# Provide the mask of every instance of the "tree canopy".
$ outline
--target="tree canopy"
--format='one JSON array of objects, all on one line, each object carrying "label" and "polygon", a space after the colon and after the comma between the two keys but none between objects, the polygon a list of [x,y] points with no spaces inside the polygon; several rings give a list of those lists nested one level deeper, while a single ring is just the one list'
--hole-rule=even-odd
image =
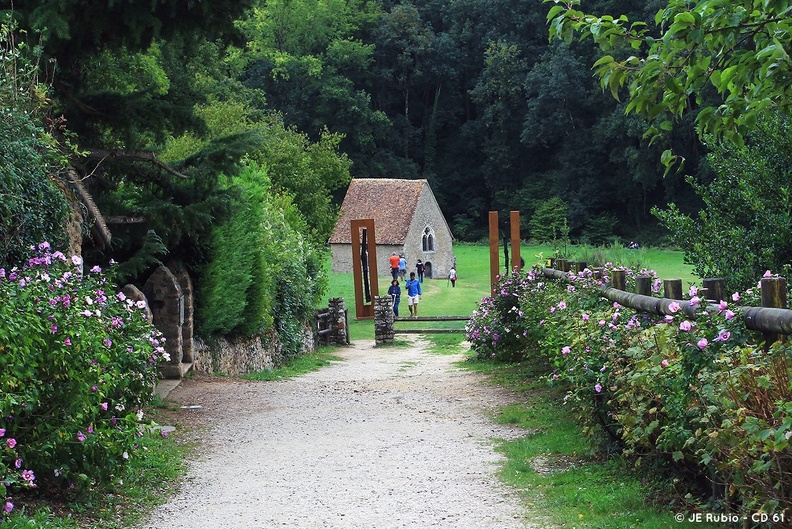
[{"label": "tree canopy", "polygon": [[611,14],[596,16],[577,10],[580,0],[543,0],[553,5],[548,13],[551,36],[570,41],[575,35],[591,39],[609,53],[596,61],[594,67],[602,85],[618,99],[626,86],[628,94],[625,111],[640,113],[655,123],[650,133],[660,134],[673,128],[672,121],[693,110],[697,111],[696,123],[701,132],[740,145],[762,115],[771,110],[787,113],[792,107],[792,64],[788,56],[792,50],[792,4],[786,0],[741,0],[725,2],[721,0],[670,1],[657,12],[652,23]]}]

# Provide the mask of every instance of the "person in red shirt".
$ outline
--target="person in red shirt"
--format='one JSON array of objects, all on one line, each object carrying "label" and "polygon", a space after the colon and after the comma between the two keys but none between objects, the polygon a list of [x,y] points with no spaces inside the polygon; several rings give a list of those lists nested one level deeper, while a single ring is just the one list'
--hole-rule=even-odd
[{"label": "person in red shirt", "polygon": [[400,257],[394,252],[389,259],[390,267],[393,280],[396,280],[398,276],[399,270]]}]

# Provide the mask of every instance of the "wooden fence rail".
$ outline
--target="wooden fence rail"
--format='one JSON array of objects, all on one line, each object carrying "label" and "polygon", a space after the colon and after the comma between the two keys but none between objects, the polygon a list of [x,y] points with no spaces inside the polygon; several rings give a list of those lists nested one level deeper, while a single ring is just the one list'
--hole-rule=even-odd
[{"label": "wooden fence rail", "polygon": [[397,334],[440,334],[461,333],[465,332],[465,328],[459,329],[432,329],[428,328],[424,329],[417,328],[395,329],[395,322],[409,322],[430,321],[434,322],[445,321],[469,321],[471,316],[424,316],[422,317],[404,317],[394,318],[394,332]]},{"label": "wooden fence rail", "polygon": [[[670,315],[675,313],[670,308],[672,303],[678,304],[681,311],[691,318],[695,316],[695,308],[681,299],[681,287],[677,297],[656,297],[644,294],[625,292],[623,278],[616,275],[608,286],[601,286],[601,295],[611,301],[617,302],[621,305],[639,311],[661,315]],[[741,316],[749,329],[759,331],[767,335],[792,335],[792,310],[775,306],[756,307],[739,306]],[[763,303],[778,305],[786,303],[786,278],[765,278],[761,280],[762,285]],[[722,285],[722,280],[712,279],[705,279],[703,284],[707,285],[707,301],[716,303],[724,298],[716,285]],[[551,268],[543,268],[541,272],[546,278],[569,280],[569,272]],[[708,305],[708,309],[718,311],[718,305]],[[640,289],[643,282],[635,281]],[[712,291],[720,292],[714,296],[711,295]],[[613,284],[617,284],[622,288],[616,288]],[[670,290],[666,287],[666,293]]]}]

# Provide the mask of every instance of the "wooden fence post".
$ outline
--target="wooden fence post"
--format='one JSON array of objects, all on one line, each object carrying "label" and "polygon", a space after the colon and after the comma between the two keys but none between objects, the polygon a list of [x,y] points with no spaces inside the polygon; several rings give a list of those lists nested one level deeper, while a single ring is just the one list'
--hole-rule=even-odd
[{"label": "wooden fence post", "polygon": [[670,299],[679,300],[683,300],[682,285],[682,279],[669,279],[663,281],[664,289],[664,297]]},{"label": "wooden fence post", "polygon": [[702,280],[702,286],[705,291],[705,299],[717,303],[726,299],[725,292],[725,281],[721,278],[709,278]]},{"label": "wooden fence post", "polygon": [[519,272],[522,270],[521,253],[520,211],[510,211],[510,240],[512,249],[511,262],[511,272]]},{"label": "wooden fence post", "polygon": [[[775,278],[762,278],[760,282],[761,286],[761,299],[762,307],[779,308],[786,308],[787,304],[787,280],[783,277]],[[771,345],[777,341],[785,341],[785,336],[775,333],[764,333],[765,341],[765,350],[767,350]]]},{"label": "wooden fence post", "polygon": [[611,275],[611,287],[615,289],[624,291],[626,287],[626,275],[624,270],[612,270]]},{"label": "wooden fence post", "polygon": [[496,292],[496,286],[498,281],[499,271],[499,263],[498,250],[499,242],[498,219],[498,211],[489,211],[489,232],[490,254],[490,275],[491,297],[495,298]]},{"label": "wooden fence post", "polygon": [[587,267],[587,263],[582,261],[578,261],[573,263],[573,268],[575,272],[579,274],[580,273],[584,271]]},{"label": "wooden fence post", "polygon": [[651,296],[652,294],[651,288],[652,284],[652,279],[649,275],[641,274],[636,276],[636,282],[635,293],[640,295]]}]

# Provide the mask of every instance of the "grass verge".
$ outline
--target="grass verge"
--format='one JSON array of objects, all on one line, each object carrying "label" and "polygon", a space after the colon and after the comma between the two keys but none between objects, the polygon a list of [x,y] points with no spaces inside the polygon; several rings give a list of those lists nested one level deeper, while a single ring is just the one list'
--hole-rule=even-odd
[{"label": "grass verge", "polygon": [[329,346],[323,346],[318,349],[317,352],[300,356],[293,359],[286,365],[274,369],[255,372],[241,377],[248,380],[267,381],[290,379],[294,378],[309,372],[315,371],[334,362],[344,360],[333,352],[337,349]]},{"label": "grass verge", "polygon": [[676,483],[660,471],[635,468],[631,462],[619,457],[606,458],[592,447],[590,440],[582,434],[577,422],[564,408],[562,394],[550,388],[539,378],[543,370],[542,366],[524,363],[507,365],[469,360],[459,364],[465,368],[486,374],[492,383],[510,388],[521,396],[520,402],[501,407],[494,418],[497,422],[518,425],[526,431],[525,435],[516,440],[498,440],[495,448],[507,458],[500,471],[501,479],[521,493],[526,505],[530,505],[529,516],[541,515],[543,526],[585,529],[664,529],[689,526],[705,529],[724,528],[723,524],[677,522],[674,516],[682,514],[687,520],[690,507],[674,488]]}]

